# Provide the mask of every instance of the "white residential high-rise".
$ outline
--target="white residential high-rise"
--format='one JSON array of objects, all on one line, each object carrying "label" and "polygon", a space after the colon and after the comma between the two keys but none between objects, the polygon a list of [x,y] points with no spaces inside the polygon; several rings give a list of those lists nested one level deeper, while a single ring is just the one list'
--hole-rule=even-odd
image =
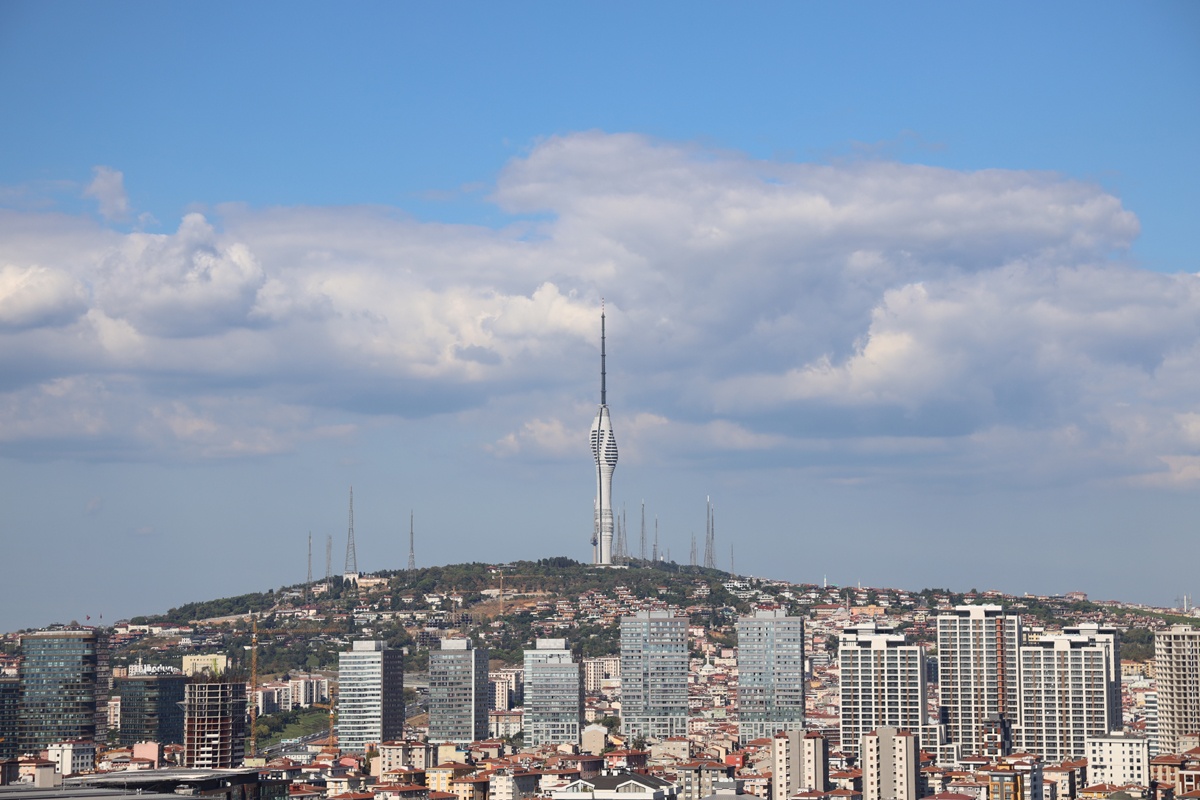
[{"label": "white residential high-rise", "polygon": [[1121,725],[1110,718],[1111,680],[1111,643],[1082,636],[1054,635],[1020,647],[1020,724],[1016,731],[1021,750],[1039,754],[1049,763],[1086,757],[1088,737],[1102,736]]},{"label": "white residential high-rise", "polygon": [[809,790],[824,792],[829,789],[829,753],[828,740],[818,732],[805,732],[801,730],[781,730],[772,736],[772,767],[771,800],[786,800],[798,792]]},{"label": "white residential high-rise", "polygon": [[602,308],[601,321],[601,382],[600,405],[590,432],[591,447],[596,467],[597,483],[597,493],[595,504],[593,542],[593,564],[611,565],[614,522],[612,507],[612,478],[618,458],[617,446],[606,401],[605,332],[605,315]]},{"label": "white residential high-rise", "polygon": [[922,646],[908,643],[903,635],[897,634],[891,628],[871,623],[845,629],[839,638],[841,721],[841,751],[858,755],[863,735],[884,725],[920,734],[926,727],[927,706],[926,659]]},{"label": "white residential high-rise", "polygon": [[1120,639],[1117,629],[1109,627],[1102,627],[1095,623],[1085,623],[1075,626],[1064,627],[1063,635],[1084,636],[1107,648],[1110,667],[1109,680],[1108,714],[1112,731],[1120,729],[1123,723],[1123,715],[1121,691],[1121,670]]},{"label": "white residential high-rise", "polygon": [[781,609],[759,609],[751,616],[740,617],[737,623],[738,711],[740,740],[744,743],[755,739],[769,737],[778,731],[802,730],[804,726],[805,694],[804,651],[804,623],[802,618],[789,616]]},{"label": "white residential high-rise", "polygon": [[489,684],[488,677],[488,650],[484,648],[475,649],[470,639],[442,639],[440,650],[430,651],[429,670],[430,693],[429,706],[429,741],[434,742],[448,742],[466,744],[487,738],[488,734]]},{"label": "white residential high-rise", "polygon": [[1088,779],[1090,784],[1107,783],[1122,786],[1131,784],[1150,786],[1149,762],[1150,758],[1147,737],[1124,732],[1114,732],[1099,736],[1088,736],[1086,742],[1086,755],[1088,762]]},{"label": "white residential high-rise", "polygon": [[339,680],[337,729],[339,747],[350,752],[365,752],[373,745],[403,737],[404,711],[403,655],[401,651],[388,648],[384,641],[353,641],[351,650],[339,653]]},{"label": "white residential high-rise", "polygon": [[605,657],[583,658],[585,694],[600,694],[604,680],[611,680],[620,677],[620,656],[603,656]]},{"label": "white residential high-rise", "polygon": [[918,800],[918,776],[920,769],[918,738],[911,732],[888,726],[882,726],[864,735],[862,742],[862,772],[863,800]]},{"label": "white residential high-rise", "polygon": [[545,744],[579,744],[584,710],[581,665],[575,661],[565,639],[539,639],[535,643],[535,649],[524,651],[525,690],[524,695],[524,727],[527,743],[534,746]]},{"label": "white residential high-rise", "polygon": [[940,703],[946,714],[950,741],[960,747],[963,756],[981,753],[987,749],[988,731],[998,724],[1012,729],[1019,725],[1019,647],[1021,643],[1022,629],[1019,615],[1007,615],[999,605],[964,605],[942,613],[937,617]]},{"label": "white residential high-rise", "polygon": [[687,635],[688,621],[687,617],[676,617],[666,611],[643,611],[633,616],[622,617],[620,635],[621,651],[622,729],[627,738],[663,739],[687,735],[688,707],[687,685],[688,663]]},{"label": "white residential high-rise", "polygon": [[1157,753],[1177,753],[1181,749],[1180,737],[1200,730],[1200,630],[1190,626],[1179,625],[1155,633],[1155,654],[1157,705]]}]

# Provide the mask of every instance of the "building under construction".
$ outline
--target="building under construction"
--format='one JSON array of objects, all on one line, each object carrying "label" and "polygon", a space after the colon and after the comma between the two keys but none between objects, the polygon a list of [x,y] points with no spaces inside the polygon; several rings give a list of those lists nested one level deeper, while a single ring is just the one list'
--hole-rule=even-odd
[{"label": "building under construction", "polygon": [[183,766],[190,768],[234,768],[242,765],[245,752],[247,700],[246,685],[244,681],[209,680],[199,679],[186,686],[184,704],[184,743]]}]

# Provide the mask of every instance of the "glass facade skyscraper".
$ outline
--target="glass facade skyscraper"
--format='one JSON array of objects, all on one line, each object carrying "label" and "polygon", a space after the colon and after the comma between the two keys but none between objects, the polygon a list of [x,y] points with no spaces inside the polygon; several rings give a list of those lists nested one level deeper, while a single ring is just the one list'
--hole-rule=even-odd
[{"label": "glass facade skyscraper", "polygon": [[465,744],[488,738],[489,689],[488,676],[488,650],[484,648],[476,649],[469,639],[442,639],[440,649],[430,653],[429,668],[430,695],[429,706],[429,741],[434,742],[448,742]]},{"label": "glass facade skyscraper", "polygon": [[584,709],[582,671],[581,664],[574,661],[565,639],[536,639],[535,649],[524,651],[524,727],[527,743],[535,746],[545,744],[579,744]]},{"label": "glass facade skyscraper", "polygon": [[98,638],[94,631],[80,630],[39,631],[24,635],[21,642],[19,739],[21,752],[32,752],[44,749],[52,743],[77,739],[94,740],[97,734],[96,719],[97,713],[99,653]]},{"label": "glass facade skyscraper", "polygon": [[805,696],[804,649],[804,624],[802,618],[789,616],[781,609],[758,609],[753,615],[739,618],[737,623],[738,705],[739,735],[743,743],[756,739],[770,737],[779,731],[802,730],[804,725]]},{"label": "glass facade skyscraper", "polygon": [[627,737],[658,739],[687,735],[688,709],[687,682],[688,666],[687,617],[673,617],[668,611],[643,611],[636,615],[622,618],[620,635],[621,651],[622,729]]},{"label": "glass facade skyscraper", "polygon": [[383,641],[357,641],[352,643],[352,650],[339,654],[338,742],[341,749],[352,752],[364,752],[371,745],[402,738],[404,721],[403,678],[403,655],[401,651],[389,649]]},{"label": "glass facade skyscraper", "polygon": [[164,744],[182,744],[184,732],[184,712],[182,707],[185,699],[185,687],[189,679],[182,675],[161,674],[157,675],[141,675],[114,679],[114,695],[120,698],[120,720],[119,743],[123,746],[131,746],[141,742],[152,741]]}]

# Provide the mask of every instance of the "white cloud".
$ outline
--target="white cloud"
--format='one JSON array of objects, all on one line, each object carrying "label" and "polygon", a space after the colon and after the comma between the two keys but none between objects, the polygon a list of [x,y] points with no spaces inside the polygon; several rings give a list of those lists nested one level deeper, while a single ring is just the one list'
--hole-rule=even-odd
[{"label": "white cloud", "polygon": [[93,170],[93,181],[84,189],[83,196],[96,199],[101,216],[110,221],[122,221],[128,218],[129,214],[128,196],[124,187],[124,173],[106,166],[95,166]]},{"label": "white cloud", "polygon": [[[515,218],[506,228],[421,223],[387,208],[219,208],[213,219],[188,214],[174,234],[116,233],[47,212],[0,213],[7,265],[0,276],[0,366],[6,376],[10,414],[27,445],[48,434],[30,400],[60,379],[92,388],[44,412],[85,452],[89,442],[131,441],[143,452],[220,457],[283,451],[317,430],[378,413],[418,417],[457,412],[494,454],[515,458],[577,458],[595,404],[599,297],[608,297],[610,397],[624,459],[701,458],[714,453],[815,468],[836,463],[838,476],[992,472],[1018,478],[1032,458],[1056,481],[1189,475],[1200,450],[1191,420],[1200,383],[1200,277],[1149,273],[1124,263],[1139,222],[1117,199],[1096,186],[1045,173],[999,170],[968,172],[875,161],[837,165],[778,163],[637,136],[591,132],[545,140],[503,169],[491,198]],[[93,427],[69,420],[71,409],[89,409]]]}]

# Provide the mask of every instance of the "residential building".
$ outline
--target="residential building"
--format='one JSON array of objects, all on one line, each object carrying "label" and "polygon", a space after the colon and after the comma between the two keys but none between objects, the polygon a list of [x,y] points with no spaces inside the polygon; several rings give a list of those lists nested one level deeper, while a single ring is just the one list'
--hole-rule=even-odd
[{"label": "residential building", "polygon": [[583,659],[585,693],[591,695],[600,694],[604,681],[620,678],[620,658],[616,656],[605,656],[603,657],[587,658]]},{"label": "residential building", "polygon": [[47,751],[47,759],[55,763],[55,771],[64,776],[83,774],[95,771],[96,749],[96,743],[91,740],[73,740],[49,744]]},{"label": "residential building", "polygon": [[664,739],[687,735],[688,704],[687,687],[688,663],[687,634],[687,617],[676,617],[667,611],[640,611],[637,615],[621,617],[622,730],[628,738]]},{"label": "residential building", "polygon": [[920,761],[918,737],[911,732],[888,726],[882,726],[863,735],[861,751],[863,800],[918,800],[918,778],[920,771]]},{"label": "residential building", "polygon": [[[553,800],[574,800],[584,796],[590,800],[674,800],[678,794],[678,786],[661,778],[641,773],[619,772],[574,781],[563,788],[550,793]],[[622,664],[623,676],[626,663],[623,659]]]},{"label": "residential building", "polygon": [[19,741],[19,724],[20,718],[19,711],[20,683],[18,678],[0,676],[0,763],[15,758],[20,754]]},{"label": "residential building", "polygon": [[488,679],[488,649],[475,647],[470,639],[441,639],[439,650],[430,652],[429,671],[430,690],[429,709],[430,726],[429,733],[430,741],[466,744],[488,737],[489,684]]},{"label": "residential building", "polygon": [[799,792],[810,791],[825,792],[830,788],[829,777],[829,742],[820,733],[792,730],[778,732],[771,737],[771,800],[787,800]]},{"label": "residential building", "polygon": [[735,769],[734,765],[708,760],[698,760],[675,765],[674,770],[679,788],[679,800],[700,800],[713,794],[715,785],[733,778]]},{"label": "residential building", "polygon": [[1087,750],[1087,737],[1101,736],[1120,726],[1119,716],[1115,722],[1110,718],[1113,670],[1110,661],[1113,645],[1084,636],[1053,635],[1020,647],[1020,725],[1018,729],[1019,746],[1023,751],[1040,754],[1049,763],[1085,757]]},{"label": "residential building", "polygon": [[1157,749],[1159,753],[1180,752],[1181,736],[1200,731],[1200,630],[1190,626],[1179,625],[1155,633],[1155,654],[1157,705]]},{"label": "residential building", "polygon": [[998,605],[962,605],[937,616],[939,686],[941,705],[945,713],[950,741],[959,746],[963,754],[987,753],[985,737],[989,718],[995,718],[1008,727],[1019,726],[1019,650],[1022,632],[1020,616],[1007,614]]},{"label": "residential building", "polygon": [[781,609],[757,609],[753,615],[739,618],[737,624],[738,714],[740,738],[743,744],[751,740],[768,737],[781,730],[802,730],[804,726],[805,696],[804,651],[804,623],[802,618],[789,616]]},{"label": "residential building", "polygon": [[1110,784],[1120,786],[1130,785],[1149,786],[1149,743],[1147,737],[1123,732],[1113,732],[1096,736],[1088,736],[1086,740],[1086,752],[1089,782],[1093,784]]},{"label": "residential building", "polygon": [[1093,622],[1064,627],[1062,635],[1075,636],[1083,636],[1107,648],[1110,667],[1108,677],[1109,694],[1108,699],[1108,717],[1110,721],[1110,729],[1119,729],[1122,723],[1121,668],[1120,635],[1116,628],[1101,626],[1097,623]]},{"label": "residential building", "polygon": [[886,626],[871,622],[846,629],[840,636],[838,652],[840,666],[841,732],[840,751],[857,756],[864,735],[879,728],[888,727],[919,733],[925,727],[927,710],[926,656],[921,646],[908,643],[905,637]]},{"label": "residential building", "polygon": [[36,632],[23,635],[21,639],[22,658],[19,671],[20,694],[19,703],[19,739],[21,752],[33,752],[46,749],[51,743],[78,740],[95,740],[97,735],[98,691],[101,642],[94,630],[58,630]]},{"label": "residential building", "polygon": [[507,668],[489,672],[490,709],[496,711],[507,711],[522,706],[524,702],[524,668]]},{"label": "residential building", "polygon": [[523,722],[527,744],[535,746],[546,744],[579,744],[584,711],[582,674],[581,665],[575,661],[565,639],[542,639],[538,638],[533,649],[524,651],[524,717]]},{"label": "residential building", "polygon": [[153,741],[162,744],[182,744],[184,740],[184,715],[185,687],[189,679],[183,675],[158,674],[120,677],[114,679],[114,694],[120,709],[118,742],[123,746],[131,746],[140,742]]},{"label": "residential building", "polygon": [[184,746],[182,765],[189,768],[233,768],[241,766],[244,758],[244,746],[247,733],[247,698],[246,683],[239,681],[233,682],[199,679],[185,685],[184,712]]},{"label": "residential building", "polygon": [[364,752],[374,745],[402,737],[405,714],[403,692],[403,655],[401,651],[388,648],[384,641],[352,641],[351,650],[339,653],[339,689],[337,701],[338,716],[337,723],[338,744],[344,750],[352,752]]}]

